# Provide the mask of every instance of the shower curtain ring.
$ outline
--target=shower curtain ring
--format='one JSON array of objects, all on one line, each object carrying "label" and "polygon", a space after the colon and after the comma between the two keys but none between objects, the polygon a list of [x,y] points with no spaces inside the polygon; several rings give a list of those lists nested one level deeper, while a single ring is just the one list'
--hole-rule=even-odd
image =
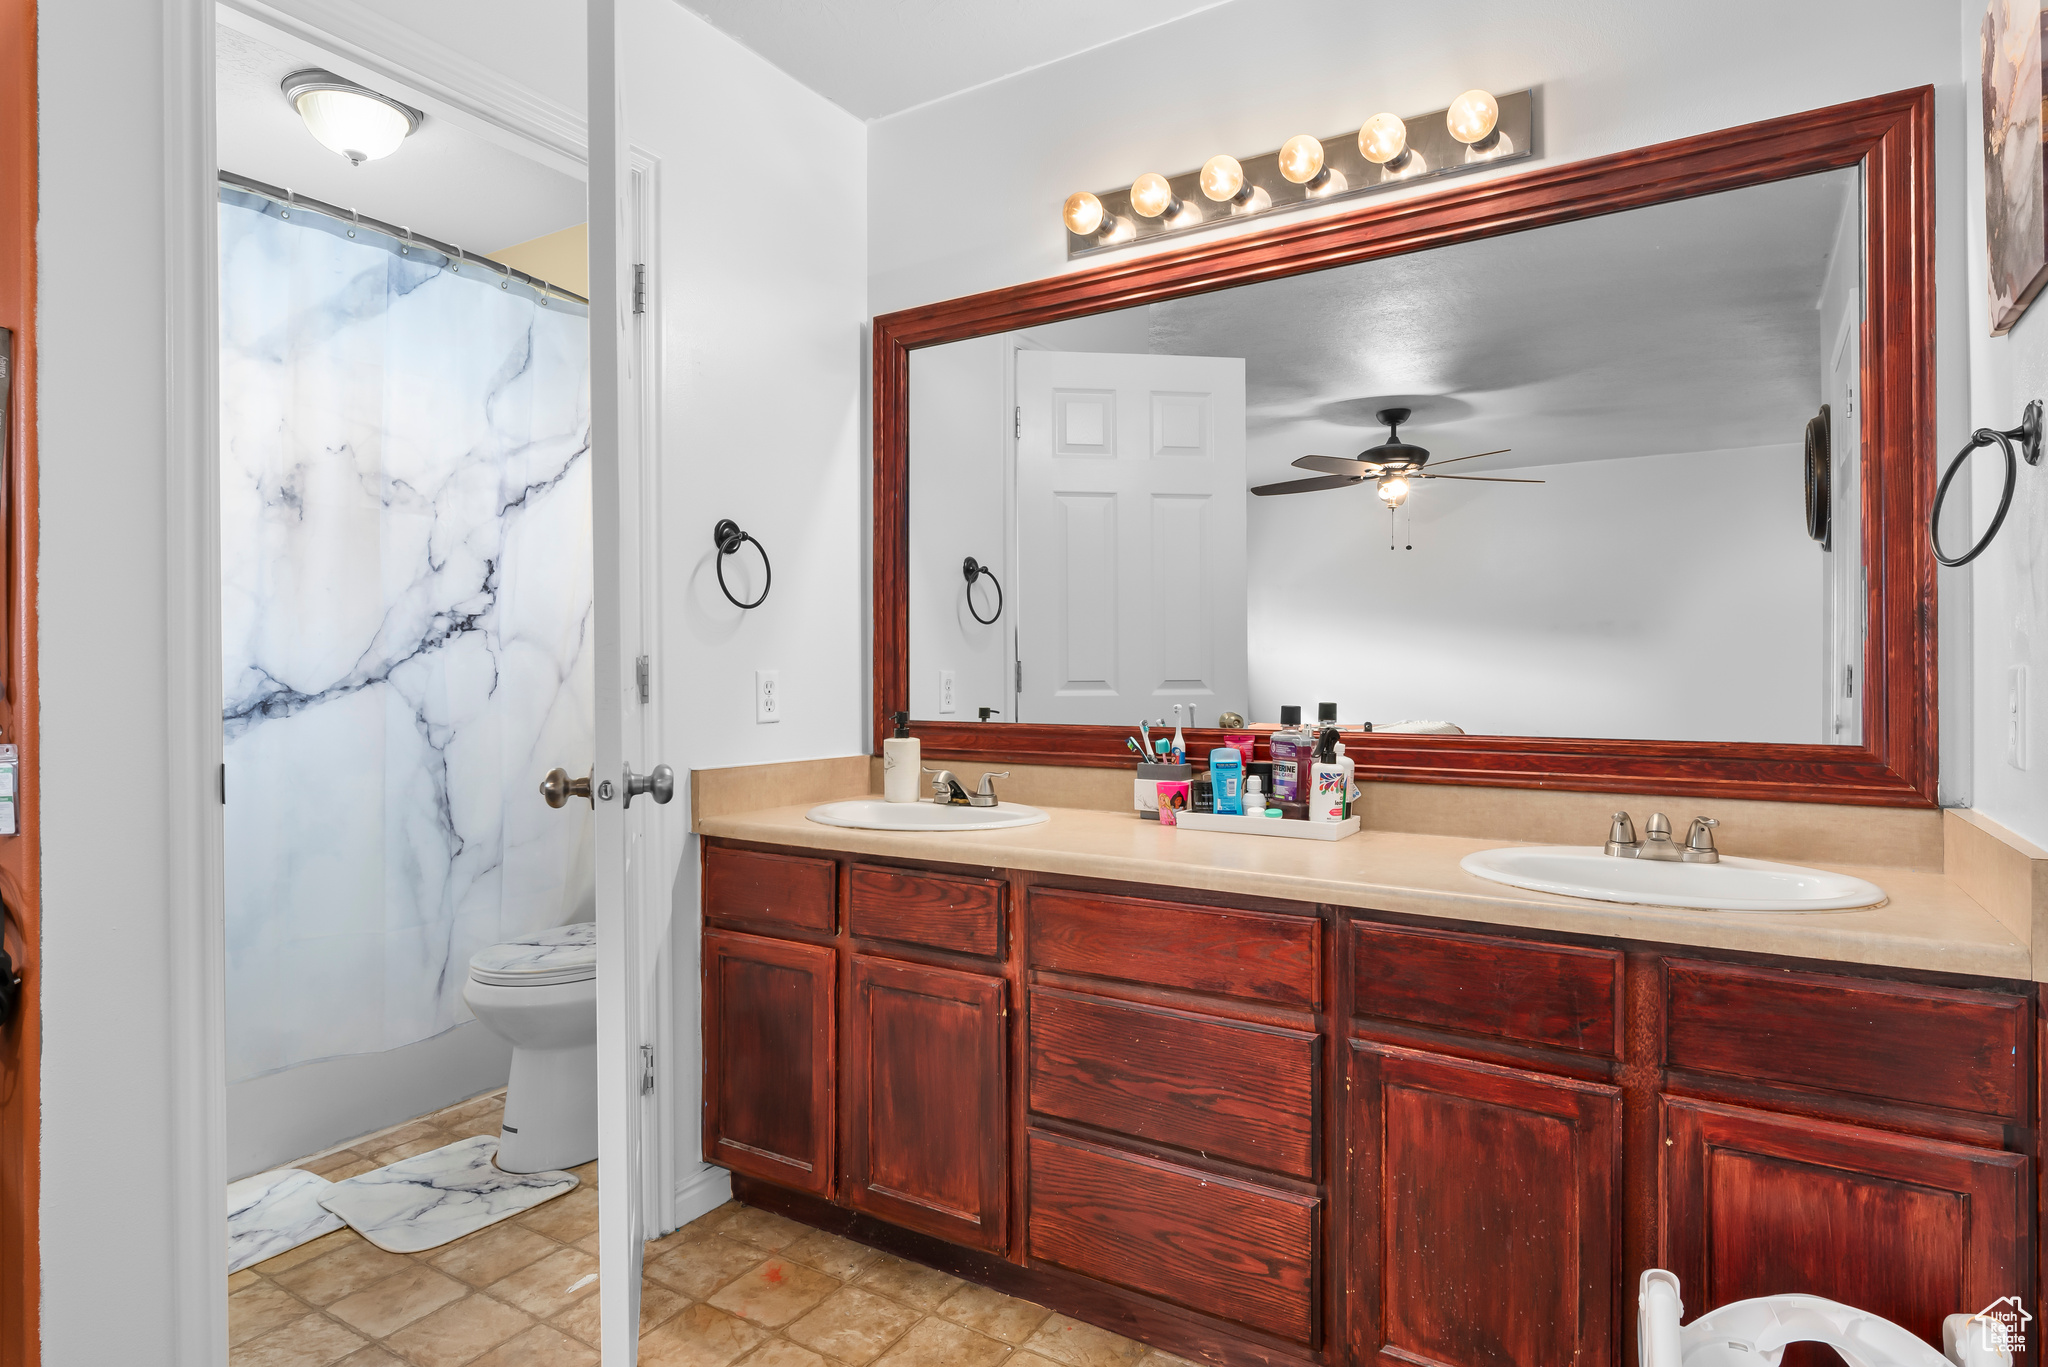
[{"label": "shower curtain ring", "polygon": [[402,231],[404,235],[404,242],[400,249],[400,255],[409,258],[412,236],[409,226],[402,226]]},{"label": "shower curtain ring", "polygon": [[357,229],[361,226],[361,222],[359,209],[351,208],[351,213],[353,224],[347,231],[348,238],[357,239]]},{"label": "shower curtain ring", "polygon": [[289,220],[295,207],[295,196],[291,188],[287,186],[285,190],[286,198],[286,206],[281,212],[281,219]]},{"label": "shower curtain ring", "polygon": [[456,248],[457,254],[457,261],[451,266],[451,270],[455,273],[459,273],[462,264],[466,262],[466,252],[458,244]]},{"label": "shower curtain ring", "polygon": [[509,264],[500,263],[504,265],[504,274],[500,284],[501,290],[509,290],[509,285],[513,272]]}]

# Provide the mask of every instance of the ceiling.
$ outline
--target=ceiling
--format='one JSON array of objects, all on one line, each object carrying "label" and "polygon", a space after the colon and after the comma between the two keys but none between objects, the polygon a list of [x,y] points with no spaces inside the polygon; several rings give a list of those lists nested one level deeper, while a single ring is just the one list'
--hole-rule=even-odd
[{"label": "ceiling", "polygon": [[1513,452],[1465,467],[1469,471],[1795,443],[1819,404],[1823,344],[1816,307],[1840,217],[1857,191],[1857,172],[1846,169],[1152,305],[1146,312],[1152,352],[1245,357],[1251,480],[1281,479],[1297,454],[1349,455],[1386,439],[1374,411],[1404,405],[1416,413],[1402,437],[1429,448],[1437,461],[1506,446]]},{"label": "ceiling", "polygon": [[1226,2],[1220,0],[891,0],[682,0],[682,4],[807,86],[862,119],[877,119],[1094,48]]},{"label": "ceiling", "polygon": [[[315,141],[279,89],[283,76],[320,63],[317,51],[293,51],[294,41],[278,34],[276,44],[224,24],[216,29],[217,83],[217,146],[220,168],[394,223],[479,253],[494,252],[586,221],[584,182],[432,113],[392,156],[356,168]],[[401,88],[380,88],[379,92],[416,106],[424,101]]]}]

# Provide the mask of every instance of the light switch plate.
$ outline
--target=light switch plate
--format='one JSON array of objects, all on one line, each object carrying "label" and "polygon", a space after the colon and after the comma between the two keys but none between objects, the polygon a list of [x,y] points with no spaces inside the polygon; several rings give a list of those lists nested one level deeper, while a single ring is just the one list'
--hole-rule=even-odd
[{"label": "light switch plate", "polygon": [[2006,760],[2011,767],[2023,771],[2027,769],[2027,665],[2015,665],[2009,669]]},{"label": "light switch plate", "polygon": [[949,669],[939,671],[939,697],[938,712],[943,715],[956,713],[956,699],[955,671]]},{"label": "light switch plate", "polygon": [[755,674],[756,712],[757,723],[778,723],[781,716],[778,670],[757,670]]}]

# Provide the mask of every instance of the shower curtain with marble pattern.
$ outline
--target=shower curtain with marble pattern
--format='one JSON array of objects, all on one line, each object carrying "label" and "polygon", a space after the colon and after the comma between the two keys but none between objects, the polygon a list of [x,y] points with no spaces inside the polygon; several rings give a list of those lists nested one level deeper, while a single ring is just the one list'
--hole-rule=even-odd
[{"label": "shower curtain with marble pattern", "polygon": [[547,768],[588,766],[593,744],[587,319],[580,309],[447,262],[300,211],[287,220],[273,203],[224,189],[221,199],[221,482],[229,1070],[234,1081],[319,1058],[391,1049],[434,1036],[469,1018],[460,998],[470,955],[499,941],[592,915],[591,825],[587,811],[547,809],[535,789]]}]

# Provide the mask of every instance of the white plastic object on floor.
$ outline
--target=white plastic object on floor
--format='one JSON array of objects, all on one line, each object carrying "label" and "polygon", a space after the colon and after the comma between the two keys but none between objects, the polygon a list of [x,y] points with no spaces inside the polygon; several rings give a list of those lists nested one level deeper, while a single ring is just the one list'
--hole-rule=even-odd
[{"label": "white plastic object on floor", "polygon": [[2012,1367],[2005,1326],[1997,1320],[1966,1313],[1948,1315],[1943,1324],[1944,1352],[1939,1352],[1904,1328],[1871,1313],[1813,1295],[1784,1294],[1748,1299],[1719,1307],[1681,1328],[1683,1309],[1678,1278],[1667,1270],[1649,1269],[1639,1281],[1639,1361],[1642,1367],[1777,1367],[1786,1344],[1817,1341],[1831,1346],[1850,1367]]}]

